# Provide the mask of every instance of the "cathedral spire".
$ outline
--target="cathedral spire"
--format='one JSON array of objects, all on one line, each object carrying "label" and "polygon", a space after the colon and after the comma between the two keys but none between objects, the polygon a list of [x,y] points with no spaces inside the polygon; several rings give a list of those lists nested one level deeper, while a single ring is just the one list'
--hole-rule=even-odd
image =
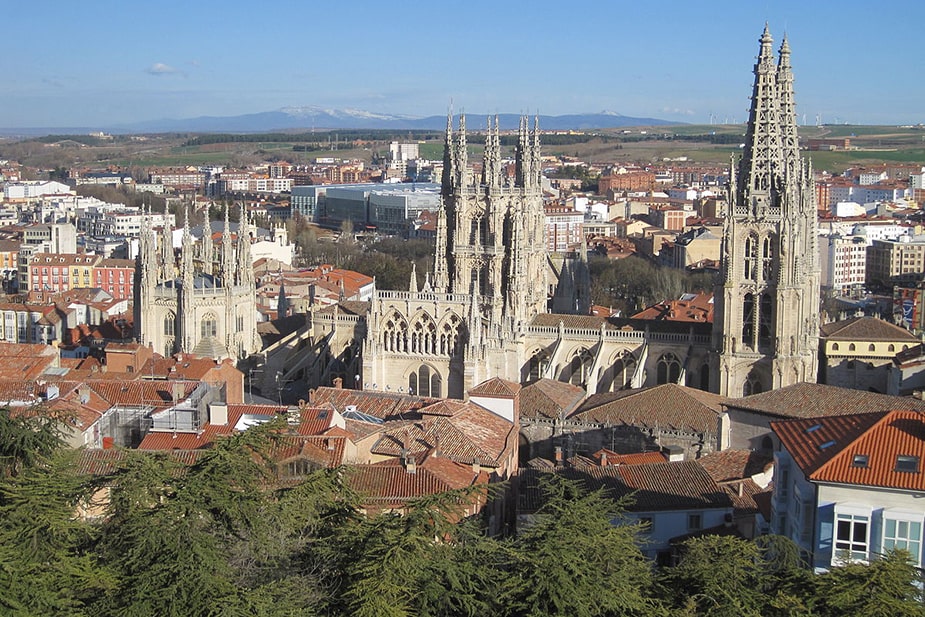
[{"label": "cathedral spire", "polygon": [[800,161],[793,84],[793,76],[790,61],[790,47],[785,34],[780,48],[777,72],[777,81],[779,93],[780,121],[784,162],[786,166],[786,173],[793,175],[798,174],[798,166]]},{"label": "cathedral spire", "polygon": [[459,134],[456,149],[455,161],[454,161],[456,176],[456,187],[466,187],[469,185],[468,172],[468,155],[466,133],[465,114],[461,112],[459,120]]},{"label": "cathedral spire", "polygon": [[230,226],[230,218],[229,213],[230,207],[226,201],[224,215],[224,226],[222,236],[222,249],[221,270],[222,286],[229,287],[233,284],[235,264],[233,262],[233,247]]},{"label": "cathedral spire", "polygon": [[[755,77],[742,161],[739,170],[737,207],[746,208],[748,213],[763,214],[767,209],[779,205],[778,184],[783,162],[782,157],[780,122],[781,111],[777,85],[777,67],[774,61],[772,46],[773,41],[767,23],[760,39],[760,52],[753,71]],[[747,214],[743,210],[736,215]]]},{"label": "cathedral spire", "polygon": [[454,161],[455,163],[455,157],[452,122],[453,119],[452,110],[448,111],[443,157],[442,184],[441,194],[448,195],[452,193],[455,174]]},{"label": "cathedral spire", "polygon": [[237,284],[246,285],[253,279],[253,268],[251,252],[250,224],[248,212],[244,201],[242,201],[240,209],[237,244]]}]

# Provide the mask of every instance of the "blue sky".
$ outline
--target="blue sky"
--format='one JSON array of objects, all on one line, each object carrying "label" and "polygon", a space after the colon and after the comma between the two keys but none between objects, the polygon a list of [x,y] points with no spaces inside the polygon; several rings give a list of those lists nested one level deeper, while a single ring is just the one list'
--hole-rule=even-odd
[{"label": "blue sky", "polygon": [[5,26],[0,41],[0,127],[100,127],[146,120],[237,115],[308,105],[420,116],[445,114],[450,105],[471,113],[536,113],[552,115],[603,111],[696,123],[745,121],[758,39],[767,20],[777,47],[785,31],[791,43],[799,120],[864,124],[925,123],[925,80],[921,76],[922,49],[920,29],[925,20],[925,4],[919,0],[894,0],[889,2],[728,0],[599,1],[484,1],[424,3],[310,0],[262,3],[161,0],[157,2],[37,1],[8,3],[3,12]]}]

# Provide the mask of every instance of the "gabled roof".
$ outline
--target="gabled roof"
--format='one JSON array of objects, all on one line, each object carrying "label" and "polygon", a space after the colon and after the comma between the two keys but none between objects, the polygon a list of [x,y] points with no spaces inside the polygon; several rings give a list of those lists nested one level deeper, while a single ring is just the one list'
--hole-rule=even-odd
[{"label": "gabled roof", "polygon": [[505,380],[498,377],[494,377],[481,383],[469,390],[469,396],[499,397],[512,398],[522,389],[520,384]]},{"label": "gabled roof", "polygon": [[790,386],[729,401],[726,407],[760,413],[783,418],[812,418],[826,416],[844,415],[903,408],[925,411],[925,402],[909,397],[901,397],[844,388],[822,384],[799,383]]},{"label": "gabled roof", "polygon": [[674,384],[665,384],[659,386],[592,395],[568,418],[603,424],[653,427],[715,434],[717,430],[717,420],[722,411],[722,406],[729,398]]},{"label": "gabled roof", "polygon": [[357,465],[350,468],[345,476],[347,484],[361,495],[368,506],[387,509],[403,507],[409,500],[475,485],[488,483],[489,476],[485,471],[475,472],[471,466],[462,465],[442,457],[425,454],[417,457],[415,473],[409,473],[401,459],[392,459],[373,464]]},{"label": "gabled roof", "polygon": [[356,390],[327,387],[320,387],[311,391],[309,398],[311,404],[317,406],[323,403],[331,403],[341,413],[345,412],[348,408],[353,407],[358,411],[383,420],[419,418],[418,409],[438,402],[442,399],[372,390]]},{"label": "gabled roof", "polygon": [[585,388],[565,382],[544,378],[524,386],[520,394],[520,418],[539,418],[556,419],[569,415],[586,396]]},{"label": "gabled roof", "polygon": [[554,473],[579,483],[589,490],[604,489],[612,499],[631,498],[627,510],[631,512],[731,508],[733,504],[729,496],[696,461],[679,461],[630,465],[609,466],[605,467],[589,466],[578,468],[565,468],[551,471],[532,468],[522,469],[520,473],[520,509],[527,512],[535,511],[542,503],[540,480],[545,474]]},{"label": "gabled roof", "polygon": [[745,479],[764,472],[773,464],[773,458],[766,454],[750,450],[738,449],[729,449],[710,453],[696,460],[703,466],[715,481],[724,482]]},{"label": "gabled roof", "polygon": [[896,341],[914,343],[920,343],[919,339],[906,329],[877,318],[864,316],[825,324],[820,328],[822,337],[828,340],[837,341]]},{"label": "gabled roof", "polygon": [[[904,410],[894,410],[885,412],[772,422],[770,426],[807,478],[812,481],[859,485],[917,491],[925,491],[925,473],[922,468],[925,461],[925,417],[920,411]],[[916,471],[897,470],[897,460],[899,456],[916,457]]]},{"label": "gabled roof", "polygon": [[515,425],[476,404],[468,403],[461,406],[459,411],[452,416],[426,416],[418,420],[389,422],[386,426],[382,435],[370,450],[375,454],[396,457],[405,452],[417,453],[426,450],[437,450],[441,456],[465,464],[477,463],[495,468],[503,464],[509,439],[518,430]]}]

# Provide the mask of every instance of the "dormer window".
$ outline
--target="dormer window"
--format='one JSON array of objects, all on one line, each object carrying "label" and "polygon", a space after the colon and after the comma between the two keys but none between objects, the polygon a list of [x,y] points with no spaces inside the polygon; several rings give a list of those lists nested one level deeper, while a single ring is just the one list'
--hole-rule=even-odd
[{"label": "dormer window", "polygon": [[852,461],[852,466],[859,468],[867,468],[869,463],[869,456],[866,454],[855,454]]},{"label": "dormer window", "polygon": [[912,455],[897,455],[896,461],[895,472],[917,473],[919,470],[919,457]]}]

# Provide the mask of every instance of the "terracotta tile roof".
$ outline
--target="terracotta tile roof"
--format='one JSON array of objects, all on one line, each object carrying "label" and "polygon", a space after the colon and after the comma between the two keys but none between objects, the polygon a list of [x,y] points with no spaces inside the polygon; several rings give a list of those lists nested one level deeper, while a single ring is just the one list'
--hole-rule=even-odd
[{"label": "terracotta tile roof", "polygon": [[906,341],[919,344],[920,340],[907,330],[884,320],[872,317],[855,317],[849,319],[825,324],[820,328],[822,337],[828,340],[889,341]]},{"label": "terracotta tile roof", "polygon": [[570,414],[586,396],[584,388],[572,384],[544,378],[529,384],[522,389],[520,396],[520,418],[538,418],[555,419],[564,417]]},{"label": "terracotta tile roof", "polygon": [[732,409],[740,409],[785,418],[812,418],[826,416],[843,415],[903,408],[919,410],[925,410],[925,402],[911,397],[901,397],[844,388],[822,384],[800,383],[783,388],[738,399],[731,399],[726,406]]},{"label": "terracotta tile roof", "polygon": [[149,431],[138,446],[138,450],[194,450],[212,447],[213,442],[221,437],[230,435],[234,433],[234,428],[245,414],[256,415],[274,416],[287,413],[287,406],[264,405],[227,404],[227,422],[223,424],[212,424],[206,421],[199,431]]},{"label": "terracotta tile roof", "polygon": [[547,473],[556,473],[566,478],[579,482],[589,490],[603,489],[614,499],[630,496],[631,500],[626,510],[634,512],[693,509],[732,508],[732,502],[728,494],[714,482],[707,472],[695,461],[681,461],[631,465],[560,469],[553,472],[535,469],[521,469],[520,482],[521,491],[520,506],[524,512],[535,511],[543,501],[538,481]]},{"label": "terracotta tile roof", "polygon": [[41,401],[39,388],[35,382],[21,379],[0,379],[0,404],[7,405],[16,403],[21,404],[31,404]]},{"label": "terracotta tile roof", "polygon": [[420,417],[419,410],[423,407],[440,401],[441,399],[394,393],[388,393],[380,391],[340,389],[331,387],[320,387],[310,392],[309,400],[311,405],[315,406],[325,403],[331,403],[340,413],[344,413],[348,406],[355,406],[357,411],[385,420]]},{"label": "terracotta tile roof", "polygon": [[[117,470],[119,463],[125,459],[127,452],[121,449],[85,449],[81,451],[74,469],[78,474],[100,476],[112,474]],[[202,451],[190,450],[192,451],[172,451],[166,456],[184,465],[192,465],[201,457]]]},{"label": "terracotta tile roof", "polygon": [[696,294],[685,294],[677,300],[668,300],[651,305],[631,317],[633,319],[661,321],[712,323],[714,311],[713,294],[700,292]]},{"label": "terracotta tile roof", "polygon": [[335,312],[343,314],[364,317],[368,314],[369,308],[369,302],[361,301],[343,301],[335,305],[327,306],[318,310],[317,314],[334,314]]},{"label": "terracotta tile roof", "polygon": [[201,382],[195,381],[154,381],[140,380],[128,381],[120,380],[92,380],[87,382],[96,393],[114,406],[118,405],[168,407],[173,405],[174,388],[176,387],[181,400],[187,399]]},{"label": "terracotta tile roof", "polygon": [[631,465],[640,464],[668,462],[663,452],[658,451],[621,454],[605,448],[593,454],[591,458],[597,464],[601,466]]},{"label": "terracotta tile roof", "polygon": [[471,396],[502,397],[508,397],[513,398],[522,389],[520,384],[505,380],[498,377],[494,377],[481,383],[470,389],[469,394]]},{"label": "terracotta tile roof", "polygon": [[710,453],[696,460],[703,466],[715,481],[719,483],[747,478],[765,472],[773,463],[773,457],[755,451],[747,450],[729,449]]},{"label": "terracotta tile roof", "polygon": [[443,457],[465,464],[477,463],[491,467],[498,467],[503,464],[510,441],[516,437],[518,427],[479,406],[470,403],[463,406],[462,410],[450,417],[428,416],[418,420],[390,422],[386,425],[383,434],[371,449],[373,453],[386,456],[399,457],[404,450],[414,453],[434,449]]},{"label": "terracotta tile roof", "polygon": [[671,384],[666,384],[655,387],[597,394],[587,398],[569,418],[601,424],[657,427],[711,434],[717,432],[717,422],[727,398],[692,388]]},{"label": "terracotta tile roof", "polygon": [[425,456],[419,458],[414,473],[409,473],[400,459],[395,459],[373,464],[352,466],[345,477],[348,485],[360,494],[367,505],[379,509],[393,509],[402,507],[410,500],[479,484],[487,484],[489,479],[488,474],[483,471],[475,473],[471,466],[461,465],[441,457]]},{"label": "terracotta tile roof", "polygon": [[[886,412],[772,422],[771,427],[809,480],[815,481],[919,491],[925,490],[925,474],[922,466],[925,461],[925,417],[920,411],[894,410]],[[896,470],[899,456],[915,457],[915,471]]]},{"label": "terracotta tile roof", "polygon": [[584,329],[600,330],[602,326],[606,329],[614,329],[605,318],[588,315],[575,315],[551,313],[540,313],[534,317],[531,326],[538,327],[559,327],[560,321],[565,328]]}]

